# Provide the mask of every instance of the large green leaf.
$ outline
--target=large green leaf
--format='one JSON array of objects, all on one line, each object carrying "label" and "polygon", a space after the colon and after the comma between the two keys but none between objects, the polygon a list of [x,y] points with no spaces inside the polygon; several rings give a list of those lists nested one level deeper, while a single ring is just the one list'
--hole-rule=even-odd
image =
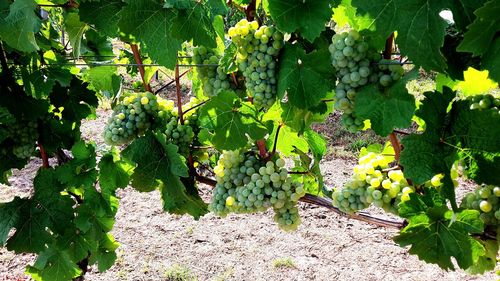
[{"label": "large green leaf", "polygon": [[481,62],[482,60],[482,68],[488,70],[490,78],[494,80],[498,83],[500,83],[500,38],[496,38],[488,50],[482,57]]},{"label": "large green leaf", "polygon": [[171,30],[173,36],[181,41],[189,41],[193,40],[193,44],[197,46],[203,45],[210,48],[214,48],[217,46],[216,39],[216,34],[208,13],[208,9],[205,4],[194,1],[194,5],[188,9],[183,9],[176,11],[176,15],[173,20]]},{"label": "large green leaf", "polygon": [[94,25],[97,31],[108,36],[113,37],[117,37],[119,28],[118,27],[118,23],[120,19],[120,12],[124,5],[123,0],[107,0],[105,1],[85,1],[80,3],[79,10],[80,17],[82,21],[88,24]]},{"label": "large green leaf", "polygon": [[176,16],[175,10],[163,8],[164,3],[160,0],[126,0],[127,4],[120,13],[121,19],[119,23],[120,30],[126,33],[134,36],[136,40],[144,44],[145,50],[149,56],[160,64],[171,69],[175,68],[177,52],[181,49],[181,42],[172,36],[172,32],[173,20]]},{"label": "large green leaf", "polygon": [[78,13],[72,12],[66,15],[64,24],[65,26],[65,30],[68,34],[69,40],[71,44],[73,56],[77,58],[81,55],[82,43],[83,36],[89,27],[86,23],[80,21],[80,17]]},{"label": "large green leaf", "polygon": [[482,221],[479,216],[479,212],[475,210],[465,210],[455,214],[447,208],[444,202],[433,189],[426,189],[424,195],[410,194],[410,200],[400,204],[401,216],[408,218],[408,225],[393,239],[402,246],[406,246],[411,245],[410,253],[415,254],[422,260],[431,263],[435,263],[445,269],[455,269],[450,257],[454,257],[460,267],[464,269],[468,268],[477,262],[486,253],[484,247],[470,235],[482,233],[484,226]]},{"label": "large green leaf", "polygon": [[217,149],[224,150],[234,150],[246,146],[248,139],[247,135],[254,140],[262,139],[267,133],[266,127],[261,123],[257,119],[258,112],[253,105],[246,102],[242,102],[234,92],[221,92],[204,105],[200,110],[200,123],[201,127],[212,130],[214,134],[212,138],[212,142]]},{"label": "large green leaf", "polygon": [[278,28],[284,32],[291,33],[298,31],[303,37],[311,42],[313,42],[315,38],[319,36],[321,32],[325,29],[325,23],[331,18],[332,10],[330,6],[331,1],[314,1],[292,0],[271,0],[269,3],[269,10]]},{"label": "large green leaf", "polygon": [[132,186],[140,191],[150,191],[160,187],[164,203],[164,209],[169,212],[179,214],[183,214],[187,213],[198,219],[207,212],[206,204],[201,199],[198,194],[188,194],[185,186],[181,181],[180,177],[188,177],[188,169],[185,163],[185,159],[177,153],[178,148],[175,145],[166,143],[165,135],[159,134],[148,134],[135,140],[122,152],[123,157],[129,161],[137,165],[132,176]]},{"label": "large green leaf", "polygon": [[307,54],[303,49],[296,45],[286,44],[280,62],[280,69],[278,83],[278,96],[281,98],[287,93],[290,104],[296,107],[303,108],[310,108],[318,105],[321,101],[333,87],[334,76],[335,74],[330,62],[330,55],[327,50],[317,51]]},{"label": "large green leaf", "polygon": [[404,172],[406,177],[410,178],[417,184],[422,184],[426,181],[431,179],[436,174],[449,172],[448,162],[447,159],[453,155],[454,151],[452,147],[442,142],[440,138],[444,135],[443,128],[447,113],[447,109],[449,104],[454,97],[454,93],[448,88],[444,88],[444,94],[437,92],[429,92],[425,94],[425,98],[416,115],[421,118],[426,122],[426,131],[422,134],[412,134],[402,139],[402,144],[404,148],[401,154],[400,162],[405,168]]},{"label": "large green leaf", "polygon": [[390,134],[394,128],[405,128],[410,126],[412,121],[412,117],[416,108],[414,97],[408,93],[406,86],[407,81],[415,77],[416,72],[410,72],[403,78],[390,87],[382,89],[376,84],[365,86],[359,90],[356,95],[355,110],[356,115],[363,119],[370,119],[373,130],[380,136],[386,136]]},{"label": "large green leaf", "polygon": [[376,1],[352,0],[352,5],[357,8],[357,11],[362,17],[364,21],[361,25],[383,37],[387,38],[392,32],[397,31],[398,33],[396,41],[402,53],[406,55],[417,65],[421,66],[427,70],[436,70],[442,72],[446,70],[446,62],[440,50],[444,43],[445,29],[448,23],[438,15],[442,10],[449,9],[456,11],[462,9],[462,5],[461,1],[442,1],[420,0],[386,0]]},{"label": "large green leaf", "polygon": [[41,253],[33,266],[29,266],[27,270],[35,280],[46,281],[50,280],[57,281],[62,281],[71,280],[77,277],[81,274],[81,271],[77,264],[73,262],[68,254],[65,250],[58,249],[54,247],[50,247]]},{"label": "large green leaf", "polygon": [[488,51],[495,37],[495,35],[500,29],[500,17],[498,16],[500,13],[500,2],[495,0],[491,0],[482,7],[475,11],[476,18],[474,22],[468,27],[468,31],[464,34],[464,39],[458,48],[458,50],[471,52],[475,55],[481,55]]},{"label": "large green leaf", "polygon": [[39,49],[35,39],[35,33],[40,29],[40,21],[35,12],[37,5],[36,1],[30,0],[17,0],[9,5],[12,1],[4,0],[0,0],[0,39],[4,41],[13,48],[23,52],[32,52]]}]

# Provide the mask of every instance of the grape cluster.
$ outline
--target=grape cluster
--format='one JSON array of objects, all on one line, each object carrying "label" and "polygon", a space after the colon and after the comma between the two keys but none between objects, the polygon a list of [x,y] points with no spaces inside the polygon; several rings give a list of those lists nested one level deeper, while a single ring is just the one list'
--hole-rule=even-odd
[{"label": "grape cluster", "polygon": [[360,34],[356,31],[352,31],[334,35],[332,39],[332,44],[328,47],[332,57],[332,64],[337,72],[338,83],[335,90],[336,96],[335,108],[339,110],[343,111],[342,124],[351,132],[355,132],[363,128],[364,124],[363,120],[355,116],[354,111],[354,104],[357,89],[370,83],[378,83],[384,87],[390,86],[395,81],[400,79],[404,72],[403,68],[399,63],[389,60],[380,60],[380,55],[374,50],[369,48],[368,44]]},{"label": "grape cluster", "polygon": [[173,102],[167,101],[157,97],[151,93],[131,93],[124,97],[118,105],[116,106],[104,132],[104,138],[105,142],[111,145],[120,145],[128,143],[137,136],[142,134],[153,125],[153,122],[163,123],[171,118],[171,110],[173,107]]},{"label": "grape cluster", "polygon": [[[4,128],[5,130],[6,139],[12,139],[12,146],[7,146],[6,144],[5,149],[8,147],[13,151],[11,151],[17,158],[24,159],[28,158],[34,153],[38,136],[37,125],[36,121],[23,121],[10,124]],[[1,151],[1,154],[8,154],[8,151]]]},{"label": "grape cluster", "polygon": [[354,174],[350,181],[347,182],[341,190],[336,189],[332,194],[333,205],[342,211],[348,213],[353,213],[357,211],[368,207],[372,204],[378,207],[384,208],[386,211],[397,214],[397,206],[399,202],[409,200],[409,194],[416,190],[408,184],[401,170],[391,170],[385,173],[383,170],[389,168],[389,163],[393,160],[373,152],[370,152],[359,159],[358,165],[353,168]]},{"label": "grape cluster", "polygon": [[259,107],[269,107],[276,101],[277,81],[276,75],[277,67],[277,57],[284,44],[283,38],[283,34],[272,26],[260,25],[255,21],[249,22],[245,18],[229,29],[228,34],[239,49],[236,58],[239,70],[243,73],[248,94],[253,100],[254,104]]},{"label": "grape cluster", "polygon": [[219,160],[214,170],[216,177],[217,183],[212,196],[212,200],[209,206],[210,210],[220,216],[224,216],[231,212],[240,213],[251,213],[264,211],[271,207],[275,210],[275,220],[281,229],[288,230],[296,229],[300,222],[296,202],[306,194],[301,183],[295,182],[288,176],[288,172],[284,167],[286,162],[282,159],[278,158],[274,161],[263,162],[253,155],[242,154],[240,150],[235,151],[224,151]]},{"label": "grape cluster", "polygon": [[[360,158],[358,164],[353,168],[354,176],[346,183],[342,189],[337,189],[332,193],[333,205],[342,211],[348,213],[352,213],[367,208],[372,204],[394,214],[398,215],[398,206],[400,202],[409,201],[411,193],[415,192],[415,187],[409,184],[405,178],[402,170],[393,170],[389,169],[389,163],[393,161],[393,157],[388,157],[374,152],[370,152]],[[444,176],[443,174],[437,174],[423,186],[439,189],[443,185],[441,181]],[[458,175],[457,168],[457,164],[454,164],[451,171],[451,176],[455,187],[458,183],[457,181]]]},{"label": "grape cluster", "polygon": [[189,154],[189,147],[193,140],[195,135],[190,125],[184,124],[180,124],[178,116],[172,116],[166,126],[166,130],[164,132],[167,138],[168,142],[178,146],[180,154],[185,155]]},{"label": "grape cluster", "polygon": [[[206,66],[197,68],[198,79],[202,82],[203,92],[207,97],[212,97],[217,95],[221,90],[225,90],[234,89],[231,79],[230,75],[224,72],[223,68],[220,66]],[[206,48],[202,46],[200,46],[193,49],[193,62],[196,64],[212,65],[216,65],[219,63],[220,57],[213,51]]]},{"label": "grape cluster", "polygon": [[463,208],[473,209],[477,210],[481,213],[480,216],[483,221],[486,225],[496,226],[500,226],[500,187],[496,186],[488,185],[482,185],[473,192],[467,194],[464,198],[461,204]]},{"label": "grape cluster", "polygon": [[496,113],[500,114],[500,98],[496,98],[493,96],[489,94],[485,95],[480,95],[472,96],[468,98],[471,102],[470,107],[471,110],[491,110]]}]

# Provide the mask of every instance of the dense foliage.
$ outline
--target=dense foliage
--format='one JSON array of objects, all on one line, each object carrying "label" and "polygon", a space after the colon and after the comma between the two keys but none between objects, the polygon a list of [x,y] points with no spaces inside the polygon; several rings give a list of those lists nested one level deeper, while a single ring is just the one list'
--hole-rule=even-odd
[{"label": "dense foliage", "polygon": [[[333,205],[350,214],[374,204],[406,220],[394,240],[426,262],[435,263],[445,269],[454,269],[454,264],[475,274],[495,269],[498,247],[500,167],[500,118],[498,88],[500,81],[500,2],[495,0],[456,1],[390,0],[270,1],[174,0],[0,0],[0,183],[7,185],[11,170],[33,165],[32,156],[43,160],[33,182],[34,189],[29,196],[0,203],[0,244],[12,252],[37,254],[37,261],[26,269],[34,280],[70,280],[83,275],[90,264],[103,271],[113,266],[119,244],[111,235],[119,202],[114,192],[129,185],[142,192],[160,190],[165,212],[190,215],[197,219],[211,211],[218,215],[264,211],[273,208],[278,226],[286,231],[296,229],[300,222],[296,201],[331,196]],[[335,109],[343,111],[343,124],[351,131],[370,129],[391,141],[391,145],[363,149],[352,179],[345,186],[334,189],[324,185],[319,164],[326,151],[326,140],[310,127],[323,121]],[[97,154],[95,144],[82,139],[80,129],[82,120],[95,117],[99,99],[112,99],[113,111],[102,137],[111,146]],[[155,71],[176,68],[177,98],[173,101],[154,95],[149,83]],[[193,54],[191,62],[197,64],[197,74],[191,76],[195,98],[183,106],[179,82],[178,55]],[[436,74],[436,89],[417,99],[407,91],[407,82],[417,77],[418,69]],[[464,176],[477,183],[477,190],[457,203],[457,177]],[[205,203],[198,193],[198,182],[214,185],[211,203]],[[121,73],[125,72],[143,81],[133,90],[124,90]],[[416,120],[420,128],[398,137],[396,129],[410,128]],[[215,179],[207,178],[206,171],[214,171]],[[442,18],[443,11],[451,12],[452,18]],[[118,56],[117,45],[123,46]]]}]

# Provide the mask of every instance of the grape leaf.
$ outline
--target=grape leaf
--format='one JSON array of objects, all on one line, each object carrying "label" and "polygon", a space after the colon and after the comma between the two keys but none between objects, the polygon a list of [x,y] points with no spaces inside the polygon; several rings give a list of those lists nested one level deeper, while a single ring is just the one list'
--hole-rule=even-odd
[{"label": "grape leaf", "polygon": [[355,112],[358,117],[364,119],[370,119],[372,128],[379,136],[386,136],[390,134],[394,128],[405,128],[410,126],[415,109],[415,99],[412,95],[408,93],[406,86],[407,81],[414,78],[417,72],[410,72],[403,78],[390,87],[384,88],[382,93],[377,84],[368,85],[362,88],[356,93],[355,106]]},{"label": "grape leaf", "polygon": [[464,39],[457,49],[460,51],[467,52],[471,52],[476,56],[484,54],[485,52],[489,50],[490,46],[494,39],[497,32],[500,31],[500,17],[498,17],[500,10],[500,2],[495,0],[491,0],[475,11],[476,18],[472,24],[468,27],[468,31],[464,34]]},{"label": "grape leaf", "polygon": [[304,38],[311,42],[313,42],[315,38],[319,36],[321,32],[325,29],[325,23],[331,18],[332,12],[330,5],[330,1],[314,1],[292,0],[274,0],[269,2],[269,9],[271,16],[276,23],[277,28],[283,32],[292,33],[298,31],[302,36]]},{"label": "grape leaf", "polygon": [[450,125],[451,129],[451,133],[456,140],[454,141],[461,146],[460,147],[476,151],[489,152],[494,153],[500,151],[500,116],[498,109],[474,110],[469,110],[471,102],[468,100],[463,100],[454,103],[453,112],[453,121]]},{"label": "grape leaf", "polygon": [[181,181],[179,177],[188,177],[188,169],[183,158],[177,152],[178,148],[174,145],[166,143],[165,136],[160,134],[155,135],[148,134],[135,140],[121,153],[123,157],[137,165],[132,176],[132,186],[140,191],[151,191],[159,187],[164,201],[164,209],[169,212],[177,214],[183,214],[188,213],[197,219],[207,212],[206,205],[198,195],[188,194],[185,186]]},{"label": "grape leaf", "polygon": [[215,131],[211,141],[217,149],[224,150],[234,150],[246,146],[248,139],[247,135],[254,140],[262,139],[267,133],[266,127],[258,121],[257,117],[258,113],[254,106],[246,102],[241,102],[234,92],[221,92],[209,101],[200,109],[200,127]]},{"label": "grape leaf", "polygon": [[[217,46],[216,39],[216,34],[211,22],[211,20],[208,16],[206,4],[202,4],[195,1],[191,1],[195,4],[187,9],[182,9],[177,11],[175,16],[172,21],[172,25],[171,29],[172,35],[181,41],[189,41],[193,40],[193,44],[196,46],[202,45],[210,48],[214,48]],[[182,2],[191,3],[188,1],[180,1]]]},{"label": "grape leaf", "polygon": [[454,213],[448,209],[444,200],[434,188],[424,188],[424,195],[410,194],[410,200],[400,203],[400,215],[408,219],[408,225],[393,239],[401,246],[406,246],[411,245],[410,254],[416,254],[420,259],[430,263],[435,263],[445,269],[455,269],[450,257],[454,257],[461,268],[465,269],[473,265],[485,252],[484,247],[476,240],[469,235],[474,234],[482,233],[484,226],[482,221],[479,216],[479,212],[475,210],[464,210],[458,213]]},{"label": "grape leaf", "polygon": [[104,1],[85,1],[80,3],[79,10],[79,14],[82,21],[88,24],[94,25],[95,29],[99,32],[110,37],[116,37],[119,31],[118,24],[121,15],[120,12],[124,5],[123,0],[108,0]]},{"label": "grape leaf", "polygon": [[280,67],[278,83],[278,89],[277,94],[281,99],[287,93],[290,104],[300,108],[310,108],[318,105],[321,101],[333,87],[334,76],[334,72],[330,62],[330,54],[326,49],[321,51],[315,51],[306,55],[305,50],[295,45],[286,44],[284,48],[280,62]]},{"label": "grape leaf", "polygon": [[62,250],[55,247],[50,247],[39,254],[37,260],[33,266],[27,266],[27,273],[30,273],[32,277],[36,280],[52,280],[56,281],[63,280],[71,280],[81,274],[81,271],[77,265],[71,259],[67,251]]},{"label": "grape leaf", "polygon": [[470,151],[462,151],[460,154],[460,158],[464,160],[467,168],[464,170],[467,178],[471,179],[480,184],[490,184],[500,186],[500,177],[497,176],[500,174],[500,153],[485,153]]},{"label": "grape leaf", "polygon": [[16,197],[13,201],[6,203],[1,203],[0,206],[0,245],[3,247],[7,239],[9,233],[12,228],[18,224],[20,217],[20,210],[26,202],[26,200]]},{"label": "grape leaf", "polygon": [[83,140],[73,144],[72,151],[74,158],[64,165],[56,167],[56,172],[60,182],[71,187],[79,188],[83,186],[93,186],[97,178],[97,171],[95,170],[96,162],[95,148],[92,144],[87,145]]},{"label": "grape leaf", "polygon": [[[309,146],[306,140],[295,131],[291,128],[283,124],[283,125],[274,127],[275,128],[267,140],[267,147],[274,147],[275,143],[275,138],[276,140],[276,146],[277,150],[284,156],[290,156],[295,148],[297,148],[303,151],[308,151]],[[276,134],[279,133],[278,138],[276,139]],[[280,127],[279,132],[277,131]]]},{"label": "grape leaf", "polygon": [[446,110],[449,104],[455,95],[449,88],[445,87],[444,94],[437,92],[431,92],[425,93],[425,98],[415,116],[422,118],[426,123],[426,131],[422,134],[412,134],[403,138],[401,142],[404,148],[400,157],[400,164],[405,167],[404,172],[405,176],[413,180],[415,184],[422,184],[426,181],[431,179],[434,175],[441,173],[449,174],[451,166],[449,162],[453,162],[454,148],[442,142],[441,138],[443,135],[443,128],[447,113]]},{"label": "grape leaf", "polygon": [[449,7],[453,15],[454,22],[461,31],[465,31],[466,27],[473,22],[476,18],[475,14],[474,14],[477,9],[484,5],[487,0],[447,0],[450,1]]},{"label": "grape leaf", "polygon": [[135,37],[140,42],[145,44],[145,50],[149,56],[160,64],[168,68],[173,69],[176,64],[177,51],[181,50],[181,42],[172,36],[172,28],[173,20],[177,14],[171,9],[167,9],[163,8],[163,1],[159,0],[126,0],[127,5],[120,12],[121,19],[119,23],[120,30]]},{"label": "grape leaf", "polygon": [[416,65],[421,66],[427,70],[436,70],[444,73],[446,67],[445,60],[440,50],[444,42],[445,29],[447,25],[446,21],[438,15],[442,10],[461,4],[446,1],[412,0],[402,0],[398,1],[392,0],[371,1],[359,0],[352,0],[352,5],[357,8],[357,12],[362,16],[366,22],[362,24],[372,31],[376,31],[380,35],[386,38],[393,32],[397,30],[398,34],[396,41],[402,53],[408,56]]},{"label": "grape leaf", "polygon": [[482,60],[482,68],[486,69],[490,72],[489,73],[490,78],[494,80],[498,83],[500,83],[500,38],[496,38],[489,49],[488,50],[482,57],[481,62]]},{"label": "grape leaf", "polygon": [[479,257],[478,261],[473,265],[467,269],[467,272],[471,274],[484,274],[485,272],[494,270],[497,262],[497,255],[499,248],[498,242],[495,240],[477,240],[482,244],[485,249],[485,254]]},{"label": "grape leaf", "polygon": [[0,0],[0,38],[13,48],[23,52],[33,52],[39,49],[35,39],[35,34],[40,28],[40,21],[35,12],[37,5],[36,1],[30,0],[17,0],[9,5],[10,1],[4,0]]},{"label": "grape leaf", "polygon": [[109,66],[102,66],[90,68],[84,72],[86,82],[89,82],[90,86],[95,92],[99,92],[106,97],[111,99],[115,97],[119,92],[121,88],[122,77],[118,75],[117,71],[117,67]]},{"label": "grape leaf", "polygon": [[82,44],[82,40],[83,36],[88,28],[88,25],[80,21],[79,14],[75,12],[71,12],[66,15],[64,24],[65,26],[65,30],[68,34],[69,40],[71,44],[73,57],[76,58],[80,57]]},{"label": "grape leaf", "polygon": [[65,188],[58,181],[54,169],[41,169],[38,173],[34,180],[35,195],[30,200],[24,201],[19,210],[19,217],[24,219],[17,222],[15,234],[7,241],[7,249],[13,250],[17,253],[26,252],[39,252],[45,250],[45,244],[50,242],[52,238],[51,233],[64,233],[69,226],[74,215],[73,210],[74,201],[67,195],[61,195],[60,192]]},{"label": "grape leaf", "polygon": [[102,194],[104,198],[108,198],[115,195],[116,189],[121,188],[125,188],[128,184],[130,180],[130,176],[133,170],[133,166],[124,161],[120,159],[119,153],[115,148],[109,153],[104,155],[101,159],[99,163],[99,168],[100,172],[99,177],[99,182]]}]

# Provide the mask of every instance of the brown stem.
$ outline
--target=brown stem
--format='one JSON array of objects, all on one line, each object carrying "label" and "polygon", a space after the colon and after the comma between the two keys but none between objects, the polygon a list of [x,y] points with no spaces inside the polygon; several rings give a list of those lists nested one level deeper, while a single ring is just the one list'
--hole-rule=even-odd
[{"label": "brown stem", "polygon": [[138,64],[138,67],[143,83],[145,89],[150,92],[153,92],[149,83],[146,81],[145,76],[145,69],[143,65],[141,57],[137,44],[130,44],[136,64]]},{"label": "brown stem", "polygon": [[[400,229],[406,226],[407,222],[405,221],[399,221],[387,220],[375,217],[363,212],[359,213],[352,214],[348,214],[341,211],[337,208],[332,205],[332,200],[327,198],[319,197],[311,194],[307,194],[299,200],[302,202],[307,203],[318,206],[324,207],[342,216],[352,219],[358,220],[380,226],[386,227],[390,227]],[[196,178],[198,181],[206,184],[210,186],[214,186],[218,183],[214,179],[208,178],[197,174]]]},{"label": "brown stem", "polygon": [[58,161],[58,165],[61,165],[66,163],[72,160],[72,158],[65,153],[62,149],[58,149],[56,152],[56,156]]},{"label": "brown stem", "polygon": [[188,112],[197,108],[203,105],[209,101],[211,99],[207,99],[209,100],[206,100],[188,109],[183,112],[184,115]]},{"label": "brown stem", "polygon": [[268,156],[268,152],[266,147],[265,140],[263,139],[259,140],[256,143],[259,150],[259,154],[261,159],[266,159]]},{"label": "brown stem", "polygon": [[[158,93],[166,88],[172,84],[175,83],[175,79],[171,81],[157,90],[156,89],[155,94],[159,94]],[[185,71],[181,74],[180,74],[179,78],[183,77],[185,75],[190,71],[193,69],[191,68],[189,68],[189,69]],[[163,70],[162,72],[164,73]]]},{"label": "brown stem", "polygon": [[364,213],[360,213],[348,214],[341,211],[337,208],[332,205],[332,201],[330,199],[316,196],[314,195],[307,194],[299,200],[302,202],[307,203],[319,206],[324,207],[342,216],[352,219],[354,219],[373,224],[379,226],[386,227],[390,227],[394,228],[401,229],[406,225],[406,221],[400,221],[386,220],[381,218],[373,217],[368,214]]},{"label": "brown stem", "polygon": [[177,64],[175,68],[175,75],[176,91],[177,103],[178,111],[178,115],[180,120],[180,124],[184,124],[183,114],[182,107],[181,93],[180,84],[179,65]]},{"label": "brown stem", "polygon": [[397,136],[393,131],[389,136],[390,141],[392,146],[393,146],[395,153],[395,161],[399,163],[400,156],[401,152],[401,145]]},{"label": "brown stem", "polygon": [[277,129],[275,137],[272,151],[270,155],[268,156],[271,157],[276,153],[278,139],[281,128],[283,125],[284,124],[280,124]]},{"label": "brown stem", "polygon": [[392,52],[394,39],[394,33],[390,33],[392,34],[387,38],[384,51],[383,54],[383,58],[386,59],[391,59]]},{"label": "brown stem", "polygon": [[239,86],[238,84],[238,80],[237,82],[236,76],[234,72],[232,72],[231,75],[234,85],[237,87]]},{"label": "brown stem", "polygon": [[401,135],[410,135],[410,133],[403,131],[395,129],[394,128],[393,132]]},{"label": "brown stem", "polygon": [[199,175],[198,173],[196,176],[196,180],[202,183],[206,184],[210,186],[215,186],[217,183],[217,181],[213,179]]},{"label": "brown stem", "polygon": [[42,161],[42,167],[44,168],[48,168],[50,167],[49,164],[48,156],[45,149],[41,143],[39,141],[38,146],[39,147]]},{"label": "brown stem", "polygon": [[247,7],[245,11],[246,17],[248,21],[253,21],[255,17],[256,13],[256,0],[251,0]]},{"label": "brown stem", "polygon": [[309,174],[309,171],[289,171],[288,174]]}]

